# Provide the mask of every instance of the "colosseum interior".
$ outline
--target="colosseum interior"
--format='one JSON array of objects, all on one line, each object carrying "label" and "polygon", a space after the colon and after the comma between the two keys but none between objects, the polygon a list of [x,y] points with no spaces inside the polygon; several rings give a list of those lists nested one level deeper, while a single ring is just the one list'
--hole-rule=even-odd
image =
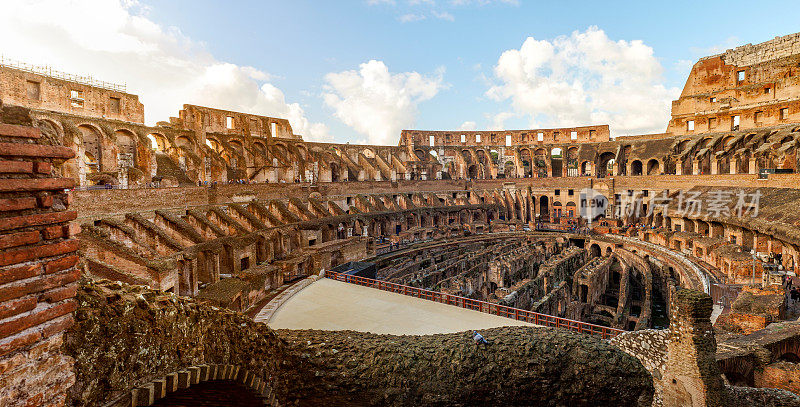
[{"label": "colosseum interior", "polygon": [[[231,405],[431,405],[800,406],[800,309],[794,284],[800,255],[800,156],[800,33],[699,59],[692,69],[664,133],[612,138],[608,125],[505,131],[403,130],[396,146],[304,142],[287,120],[187,104],[170,120],[147,126],[138,96],[114,85],[72,81],[22,66],[0,67],[0,405],[171,406],[223,397]],[[490,346],[474,346],[473,327],[489,340]]]}]

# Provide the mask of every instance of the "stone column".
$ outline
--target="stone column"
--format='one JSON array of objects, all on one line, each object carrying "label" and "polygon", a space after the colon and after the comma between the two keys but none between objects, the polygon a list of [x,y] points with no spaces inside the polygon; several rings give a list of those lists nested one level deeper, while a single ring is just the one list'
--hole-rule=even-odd
[{"label": "stone column", "polygon": [[710,317],[713,305],[711,297],[699,291],[685,289],[676,292],[672,299],[671,309],[673,310],[669,331],[670,337],[667,349],[668,359],[662,380],[663,392],[663,407],[694,406],[726,406],[727,394],[716,359],[716,343]]}]

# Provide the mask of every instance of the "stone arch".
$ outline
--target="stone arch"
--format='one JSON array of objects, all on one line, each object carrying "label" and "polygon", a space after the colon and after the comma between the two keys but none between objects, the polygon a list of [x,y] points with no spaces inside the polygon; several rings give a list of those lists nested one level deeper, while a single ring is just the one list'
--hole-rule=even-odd
[{"label": "stone arch", "polygon": [[83,148],[83,157],[82,157],[87,173],[96,173],[103,170],[102,162],[103,156],[103,137],[101,131],[95,126],[87,124],[82,124],[78,126],[78,128],[81,134],[81,144]]},{"label": "stone arch", "polygon": [[148,134],[147,138],[150,142],[150,148],[159,152],[166,152],[170,147],[169,141],[163,134],[154,132]]},{"label": "stone arch", "polygon": [[643,166],[641,161],[637,159],[638,160],[633,160],[631,163],[631,174],[629,175],[635,176],[639,176],[643,174]]},{"label": "stone arch", "polygon": [[615,154],[612,152],[604,152],[600,154],[598,159],[597,172],[597,178],[603,178],[607,176],[613,176],[613,166],[615,162]]},{"label": "stone arch", "polygon": [[564,156],[563,149],[559,147],[555,147],[551,149],[550,155],[552,170],[552,177],[559,177],[563,176],[563,158]]},{"label": "stone arch", "polygon": [[533,176],[534,168],[534,161],[531,155],[531,151],[527,148],[519,149],[519,160],[522,166],[523,177],[529,177]]},{"label": "stone arch", "polygon": [[647,164],[647,175],[658,175],[661,173],[660,168],[660,164],[658,160],[656,159],[650,159]]}]

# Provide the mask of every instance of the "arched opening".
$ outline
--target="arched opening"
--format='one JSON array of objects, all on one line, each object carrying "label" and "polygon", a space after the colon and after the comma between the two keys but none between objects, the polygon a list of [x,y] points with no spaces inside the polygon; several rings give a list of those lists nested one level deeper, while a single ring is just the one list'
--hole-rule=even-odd
[{"label": "arched opening", "polygon": [[522,164],[523,168],[523,177],[532,177],[533,175],[532,159],[530,150],[526,149],[522,149],[520,152],[520,160]]},{"label": "arched opening", "polygon": [[478,169],[477,165],[473,164],[468,167],[468,175],[467,173],[468,178],[473,179],[479,178],[478,177]]},{"label": "arched opening", "polygon": [[590,246],[590,251],[591,257],[600,257],[601,255],[601,250],[598,244],[595,243]]},{"label": "arched opening", "polygon": [[647,168],[647,174],[650,175],[659,175],[660,173],[659,163],[656,159],[652,159],[648,161]]},{"label": "arched opening", "polygon": [[99,131],[95,127],[87,125],[80,125],[78,128],[82,136],[82,144],[84,152],[83,160],[84,162],[87,174],[91,174],[99,172],[103,170],[102,161],[102,155],[103,151],[102,146],[102,136]]},{"label": "arched opening", "polygon": [[539,198],[540,216],[540,220],[543,221],[548,221],[549,219],[549,200],[547,196],[542,196]]},{"label": "arched opening", "polygon": [[513,161],[508,161],[505,163],[504,170],[504,176],[507,178],[515,178],[516,176],[516,167]]},{"label": "arched opening", "polygon": [[631,175],[635,176],[639,176],[642,175],[642,165],[641,161],[637,160],[633,160],[631,164]]},{"label": "arched opening", "polygon": [[598,164],[597,169],[597,177],[602,178],[613,175],[613,168],[615,160],[615,154],[611,152],[605,152],[600,155]]},{"label": "arched opening", "polygon": [[150,141],[151,145],[150,144],[151,149],[161,152],[167,151],[168,147],[168,142],[166,138],[162,135],[157,133],[151,133],[147,135],[147,139]]},{"label": "arched opening", "polygon": [[555,177],[561,177],[563,174],[563,153],[561,148],[557,147],[551,150],[551,154],[552,176]]}]

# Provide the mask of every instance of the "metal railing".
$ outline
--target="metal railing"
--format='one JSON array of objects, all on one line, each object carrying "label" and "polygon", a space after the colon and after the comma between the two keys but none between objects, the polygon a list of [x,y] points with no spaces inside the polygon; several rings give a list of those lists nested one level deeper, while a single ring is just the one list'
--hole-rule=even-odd
[{"label": "metal railing", "polygon": [[567,329],[579,333],[599,336],[603,339],[610,339],[625,331],[622,330],[583,322],[501,305],[444,293],[373,279],[358,276],[326,271],[325,277],[335,280],[415,297],[431,301],[509,318],[530,323],[537,325]]},{"label": "metal railing", "polygon": [[83,76],[67,73],[53,69],[49,66],[43,65],[34,65],[7,58],[0,54],[0,66],[7,67],[22,71],[41,75],[57,79],[73,82],[104,89],[126,93],[126,84],[120,84],[97,80],[89,76]]}]

